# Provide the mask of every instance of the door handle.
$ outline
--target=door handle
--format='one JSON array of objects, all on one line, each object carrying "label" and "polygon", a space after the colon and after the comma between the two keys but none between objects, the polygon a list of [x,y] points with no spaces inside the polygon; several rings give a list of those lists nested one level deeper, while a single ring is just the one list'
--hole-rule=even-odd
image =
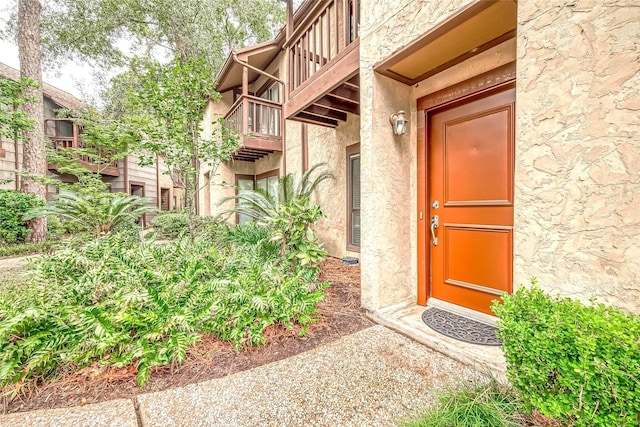
[{"label": "door handle", "polygon": [[430,224],[431,233],[433,241],[433,245],[436,246],[438,245],[438,239],[435,233],[435,229],[439,228],[439,216],[437,215],[433,215],[431,219],[431,226]]}]

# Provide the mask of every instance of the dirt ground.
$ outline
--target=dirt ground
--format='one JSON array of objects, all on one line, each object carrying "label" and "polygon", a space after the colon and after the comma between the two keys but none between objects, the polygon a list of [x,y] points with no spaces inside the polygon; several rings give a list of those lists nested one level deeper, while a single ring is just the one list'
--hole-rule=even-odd
[{"label": "dirt ground", "polygon": [[[14,385],[3,390],[2,413],[29,411],[38,409],[68,407],[122,398],[129,398],[139,394],[164,390],[228,375],[292,356],[368,327],[373,324],[366,316],[364,310],[360,308],[360,267],[343,265],[340,259],[328,258],[323,264],[322,278],[332,284],[325,292],[325,299],[318,305],[317,320],[303,337],[299,337],[296,330],[290,331],[283,327],[272,327],[265,331],[266,345],[256,348],[236,350],[230,345],[210,336],[206,336],[189,351],[183,364],[155,368],[143,390],[137,385],[135,369],[106,367],[95,365],[74,373],[65,374],[58,378],[46,383],[24,386],[18,390]],[[12,265],[0,273],[15,272],[20,266]]]}]

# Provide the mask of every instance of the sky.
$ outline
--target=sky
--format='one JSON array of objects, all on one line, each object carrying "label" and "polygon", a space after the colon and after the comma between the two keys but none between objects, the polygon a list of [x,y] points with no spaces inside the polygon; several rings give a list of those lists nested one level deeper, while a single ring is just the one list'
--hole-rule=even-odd
[{"label": "sky", "polygon": [[[72,63],[71,66],[54,72],[43,69],[43,81],[70,93],[75,96],[86,101],[89,100],[84,97],[80,87],[84,87],[84,92],[89,94],[90,98],[97,97],[97,85],[93,84],[91,68],[87,65]],[[0,40],[0,62],[8,65],[19,70],[18,47],[12,42],[4,40]],[[16,6],[12,0],[0,0],[0,31],[11,14],[9,10]]]},{"label": "sky", "polygon": [[[70,67],[59,70],[54,73],[43,70],[43,81],[70,93],[78,98],[83,99],[83,95],[80,87],[85,87],[85,91],[92,95],[96,95],[91,88],[96,88],[92,83],[91,68],[86,65],[72,63]],[[19,70],[18,47],[12,43],[4,40],[0,40],[0,62],[8,65]]]}]

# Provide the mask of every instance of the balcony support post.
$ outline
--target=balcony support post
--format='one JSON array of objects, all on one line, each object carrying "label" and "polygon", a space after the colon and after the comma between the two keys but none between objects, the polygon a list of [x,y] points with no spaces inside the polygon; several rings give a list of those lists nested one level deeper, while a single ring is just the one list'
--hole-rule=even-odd
[{"label": "balcony support post", "polygon": [[[249,128],[249,118],[248,101],[247,97],[249,92],[248,91],[248,73],[249,69],[247,67],[243,67],[242,86],[243,99],[242,102],[242,112],[243,110],[242,119],[242,132],[247,132]],[[240,140],[242,146],[244,136],[241,132]],[[236,59],[235,53],[233,58]]]}]

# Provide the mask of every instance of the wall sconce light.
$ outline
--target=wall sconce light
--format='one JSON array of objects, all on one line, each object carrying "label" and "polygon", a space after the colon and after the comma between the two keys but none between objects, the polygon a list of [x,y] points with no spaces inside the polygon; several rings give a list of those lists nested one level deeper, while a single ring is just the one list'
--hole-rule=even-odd
[{"label": "wall sconce light", "polygon": [[392,126],[393,132],[396,135],[403,135],[407,129],[408,121],[405,117],[405,113],[404,110],[401,110],[397,113],[391,114],[389,120]]}]

